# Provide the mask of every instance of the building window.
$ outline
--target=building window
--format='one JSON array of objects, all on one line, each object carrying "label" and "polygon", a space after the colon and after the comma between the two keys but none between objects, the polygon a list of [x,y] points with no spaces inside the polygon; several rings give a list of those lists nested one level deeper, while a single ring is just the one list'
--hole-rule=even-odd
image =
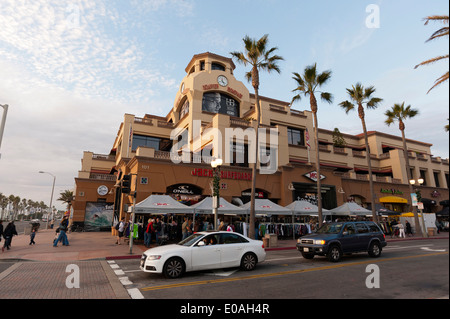
[{"label": "building window", "polygon": [[205,69],[205,61],[200,61],[200,71],[206,70]]},{"label": "building window", "polygon": [[186,100],[183,104],[180,111],[180,117],[178,118],[182,119],[188,112],[189,114],[189,102],[187,98]]},{"label": "building window", "polygon": [[237,143],[233,141],[231,147],[232,157],[231,155],[232,161],[233,162],[229,164],[232,166],[234,166],[249,167],[248,156],[248,145],[246,144]]},{"label": "building window", "polygon": [[304,138],[304,130],[293,128],[289,128],[287,129],[288,137],[288,144],[293,145],[299,145],[303,146],[305,145]]},{"label": "building window", "polygon": [[447,187],[448,189],[450,184],[449,179],[449,174],[447,173],[445,173],[445,178],[447,185]]},{"label": "building window", "polygon": [[440,187],[439,178],[439,172],[433,172],[435,183],[436,187]]},{"label": "building window", "polygon": [[133,136],[132,147],[132,151],[134,151],[139,147],[141,146],[146,147],[153,148],[158,151],[169,151],[171,147],[172,144],[170,139],[166,139],[154,137],[140,135],[134,134]]},{"label": "building window", "polygon": [[420,178],[424,180],[422,181],[424,181],[422,185],[425,186],[427,186],[426,171],[424,170],[420,170]]},{"label": "building window", "polygon": [[216,70],[225,71],[225,67],[222,65],[218,63],[213,62],[211,66],[212,71],[213,70]]}]

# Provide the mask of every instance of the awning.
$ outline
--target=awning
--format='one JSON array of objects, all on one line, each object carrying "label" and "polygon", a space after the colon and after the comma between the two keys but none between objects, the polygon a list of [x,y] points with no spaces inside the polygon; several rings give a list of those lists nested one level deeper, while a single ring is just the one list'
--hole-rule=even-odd
[{"label": "awning", "polygon": [[360,206],[354,202],[347,202],[340,206],[332,209],[331,208],[330,213],[333,215],[341,215],[348,216],[353,215],[362,216],[369,215],[373,212],[372,211]]},{"label": "awning", "polygon": [[[247,210],[236,206],[230,203],[221,197],[220,197],[218,210],[217,211],[218,214],[247,214]],[[212,214],[213,212],[212,206],[213,202],[212,197],[207,197],[195,205],[190,206],[196,214]]]},{"label": "awning", "polygon": [[382,203],[399,203],[406,204],[409,202],[405,199],[397,196],[384,196],[386,197],[382,197],[378,200]]},{"label": "awning", "polygon": [[[150,213],[148,214],[155,213],[159,214],[170,213],[193,213],[193,209],[177,201],[168,195],[151,195],[135,205],[135,212],[138,213]],[[131,207],[129,205],[129,210]]]}]

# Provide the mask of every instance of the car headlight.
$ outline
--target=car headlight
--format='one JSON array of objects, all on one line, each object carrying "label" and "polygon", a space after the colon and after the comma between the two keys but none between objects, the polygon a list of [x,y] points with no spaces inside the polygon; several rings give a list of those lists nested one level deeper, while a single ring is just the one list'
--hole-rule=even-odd
[{"label": "car headlight", "polygon": [[301,241],[300,238],[299,240],[298,238],[297,243],[299,243],[300,245]]},{"label": "car headlight", "polygon": [[325,240],[314,240],[314,244],[319,245],[324,245],[325,244]]},{"label": "car headlight", "polygon": [[151,255],[146,258],[149,260],[157,260],[161,259],[161,255]]}]

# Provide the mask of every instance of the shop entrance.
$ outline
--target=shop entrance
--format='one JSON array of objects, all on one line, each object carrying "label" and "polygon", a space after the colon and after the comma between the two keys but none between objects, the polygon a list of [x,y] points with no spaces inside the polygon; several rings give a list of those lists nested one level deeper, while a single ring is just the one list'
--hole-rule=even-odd
[{"label": "shop entrance", "polygon": [[[304,199],[317,206],[317,185],[309,183],[303,183],[293,182],[292,184],[294,188],[292,192],[293,196],[292,201]],[[322,204],[323,208],[327,209],[331,209],[337,207],[336,190],[335,185],[321,185],[322,200]]]}]

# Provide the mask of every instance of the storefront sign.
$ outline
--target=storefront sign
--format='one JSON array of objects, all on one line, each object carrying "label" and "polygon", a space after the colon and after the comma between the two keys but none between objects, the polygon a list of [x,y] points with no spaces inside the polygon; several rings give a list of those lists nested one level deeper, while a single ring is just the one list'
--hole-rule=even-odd
[{"label": "storefront sign", "polygon": [[[317,181],[317,177],[318,177],[317,171],[311,171],[311,172],[304,174],[304,176],[316,182]],[[325,176],[321,174],[320,175],[320,180],[326,179],[325,178]]]},{"label": "storefront sign", "polygon": [[[221,176],[219,177],[222,179],[245,180],[251,181],[252,177],[252,173],[248,173],[233,171],[226,171],[224,170],[220,172]],[[212,178],[213,176],[213,170],[211,169],[195,169],[191,171],[191,175],[201,177],[208,177]]]},{"label": "storefront sign", "polygon": [[167,188],[167,193],[170,194],[190,195],[198,195],[202,194],[202,192],[200,188],[196,186],[187,184],[176,184],[178,185],[174,185]]},{"label": "storefront sign", "polygon": [[385,189],[381,188],[380,191],[382,193],[397,194],[402,195],[403,193],[402,191],[394,189]]}]

